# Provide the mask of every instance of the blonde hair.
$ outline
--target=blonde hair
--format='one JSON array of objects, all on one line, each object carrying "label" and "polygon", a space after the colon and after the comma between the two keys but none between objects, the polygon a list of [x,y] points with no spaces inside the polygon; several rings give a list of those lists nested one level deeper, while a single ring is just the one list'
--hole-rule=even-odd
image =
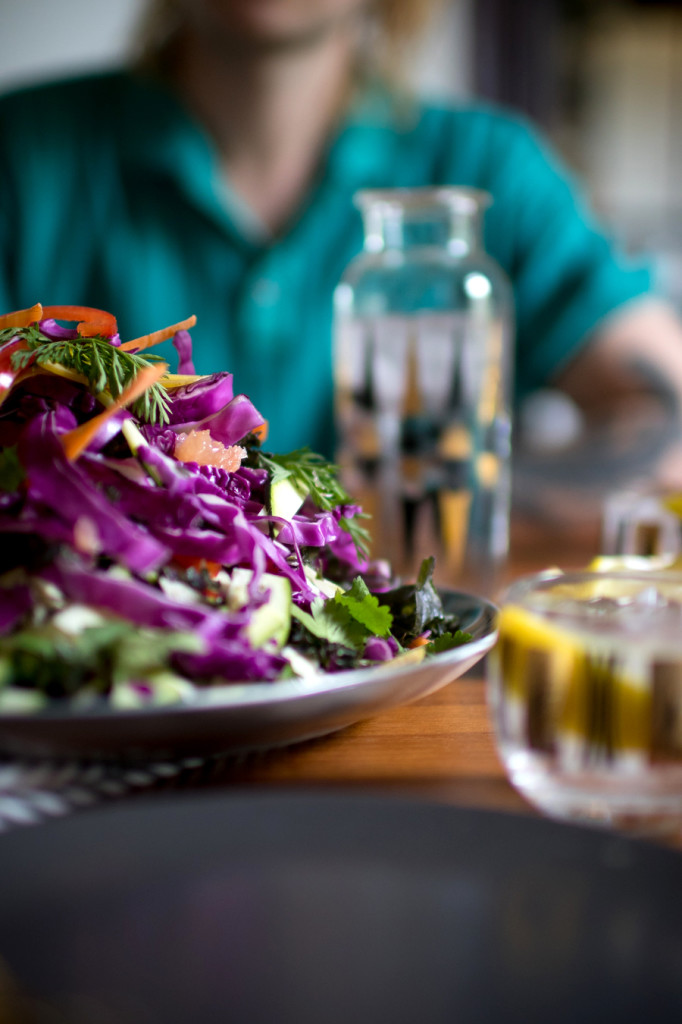
[{"label": "blonde hair", "polygon": [[[442,6],[444,0],[370,0],[367,6],[368,30],[365,35],[365,44],[357,62],[361,73],[377,73],[391,80],[399,82],[407,57],[438,7]],[[177,45],[185,26],[182,5],[176,0],[149,0],[138,23],[133,42],[133,59],[137,67],[150,72],[163,74],[168,71]]]}]

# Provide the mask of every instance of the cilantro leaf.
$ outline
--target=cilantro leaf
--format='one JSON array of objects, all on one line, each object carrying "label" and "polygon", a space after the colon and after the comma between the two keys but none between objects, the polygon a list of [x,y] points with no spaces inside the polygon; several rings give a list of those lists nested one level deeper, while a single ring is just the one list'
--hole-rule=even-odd
[{"label": "cilantro leaf", "polygon": [[[325,671],[337,671],[357,666],[359,654],[337,622],[335,622],[320,609],[316,618],[298,609],[292,610],[292,623],[290,642],[298,652],[312,661]],[[334,641],[327,638],[334,637]]]},{"label": "cilantro leaf", "polygon": [[[80,337],[76,339],[52,340],[40,331],[36,324],[19,329],[11,328],[0,332],[0,343],[18,337],[24,340],[27,346],[12,353],[11,364],[15,370],[21,370],[29,364],[43,366],[56,363],[81,375],[95,394],[108,390],[114,399],[136,378],[140,371],[161,358],[155,354],[140,355],[112,345],[110,339],[102,337]],[[168,422],[169,401],[165,389],[158,383],[154,383],[130,408],[141,419],[163,425]]]},{"label": "cilantro leaf", "polygon": [[319,599],[311,604],[311,615],[296,607],[292,607],[292,617],[298,620],[313,636],[328,643],[342,646],[358,651],[362,651],[368,634],[366,628],[352,618],[349,610],[340,605],[335,603],[334,599],[325,600]]},{"label": "cilantro leaf", "polygon": [[328,602],[322,598],[318,598],[311,604],[311,613],[307,613],[292,603],[291,615],[314,636],[331,643],[349,645],[347,633],[338,617],[334,618],[327,613]]},{"label": "cilantro leaf", "polygon": [[370,592],[362,577],[356,577],[349,591],[336,594],[332,600],[337,605],[343,607],[354,620],[365,628],[367,634],[385,637],[390,633],[393,621],[393,617],[388,607],[380,604],[378,598]]},{"label": "cilantro leaf", "polygon": [[456,630],[454,633],[450,632],[445,632],[431,641],[427,646],[427,655],[437,654],[463,645],[472,640],[472,634],[461,630]]},{"label": "cilantro leaf", "polygon": [[360,653],[363,651],[369,632],[365,626],[353,617],[349,609],[333,599],[326,602],[325,617],[335,624],[337,628],[343,631],[346,637],[346,645],[351,646]]}]

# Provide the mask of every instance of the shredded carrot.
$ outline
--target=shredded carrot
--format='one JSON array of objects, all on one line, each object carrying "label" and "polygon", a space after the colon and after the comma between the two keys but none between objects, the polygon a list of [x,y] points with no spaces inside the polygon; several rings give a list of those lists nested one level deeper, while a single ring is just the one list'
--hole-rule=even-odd
[{"label": "shredded carrot", "polygon": [[117,332],[117,323],[112,314],[97,308],[73,305],[56,305],[42,308],[43,317],[76,322],[78,334],[83,337],[91,337],[99,335],[112,338]]},{"label": "shredded carrot", "polygon": [[0,316],[0,330],[8,328],[19,328],[28,326],[38,321],[43,318],[43,308],[39,302],[30,308],[8,313]]},{"label": "shredded carrot", "polygon": [[101,413],[72,430],[64,434],[61,439],[66,456],[70,461],[74,461],[90,443],[104,423],[119,410],[134,401],[142,394],[165,373],[168,367],[166,363],[159,363],[140,371],[133,382]]},{"label": "shredded carrot", "polygon": [[430,637],[424,634],[414,638],[408,645],[408,649],[415,649],[420,647],[425,646],[430,642]]},{"label": "shredded carrot", "polygon": [[263,423],[253,429],[251,433],[262,443],[267,439],[269,430],[269,424],[267,420],[264,420]]},{"label": "shredded carrot", "polygon": [[151,347],[164,341],[172,337],[180,330],[188,330],[196,324],[196,316],[194,315],[180,322],[165,328],[126,342],[119,347],[124,351],[129,351],[133,350],[138,351]]}]

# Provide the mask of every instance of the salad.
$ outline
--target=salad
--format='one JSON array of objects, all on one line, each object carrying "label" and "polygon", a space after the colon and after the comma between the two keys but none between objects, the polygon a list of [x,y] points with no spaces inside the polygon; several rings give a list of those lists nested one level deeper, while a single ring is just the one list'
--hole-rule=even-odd
[{"label": "salad", "polygon": [[[471,639],[445,616],[432,578],[433,560],[426,560],[414,585],[396,585],[387,564],[369,559],[366,518],[340,485],[335,467],[307,449],[281,455],[267,450],[267,422],[246,396],[235,392],[231,373],[194,374],[190,332],[196,317],[144,337],[122,342],[112,314],[82,306],[37,306],[0,317],[0,712],[32,711],[54,701],[127,707],[190,700],[196,687],[279,680],[427,656]],[[149,349],[171,337],[179,359],[176,373]]]}]

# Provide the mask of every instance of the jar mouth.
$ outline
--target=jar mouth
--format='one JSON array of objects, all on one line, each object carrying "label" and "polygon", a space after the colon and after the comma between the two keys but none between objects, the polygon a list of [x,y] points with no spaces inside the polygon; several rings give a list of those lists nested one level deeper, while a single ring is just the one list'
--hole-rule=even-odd
[{"label": "jar mouth", "polygon": [[486,191],[473,188],[454,186],[372,189],[364,189],[355,193],[353,200],[356,207],[363,211],[371,207],[382,207],[388,211],[397,211],[415,212],[424,211],[435,206],[443,207],[455,212],[464,213],[475,213],[492,205],[492,196]]}]

